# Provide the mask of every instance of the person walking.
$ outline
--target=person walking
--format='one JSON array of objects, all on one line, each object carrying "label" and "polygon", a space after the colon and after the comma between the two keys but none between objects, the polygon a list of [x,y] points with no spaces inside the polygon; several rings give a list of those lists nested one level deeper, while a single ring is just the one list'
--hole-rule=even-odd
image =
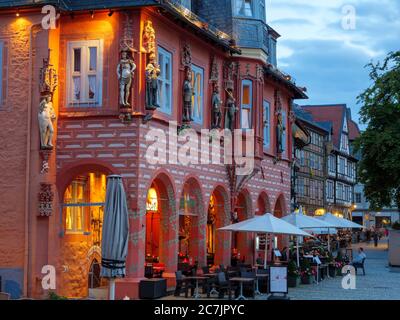
[{"label": "person walking", "polygon": [[378,245],[378,240],[379,238],[378,233],[376,230],[373,235],[374,242],[374,246],[377,247]]}]

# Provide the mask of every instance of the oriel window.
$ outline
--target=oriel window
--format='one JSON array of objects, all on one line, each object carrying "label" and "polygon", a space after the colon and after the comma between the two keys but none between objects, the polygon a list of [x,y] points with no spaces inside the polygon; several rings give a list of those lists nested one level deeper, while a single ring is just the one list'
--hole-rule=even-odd
[{"label": "oriel window", "polygon": [[252,82],[249,80],[243,80],[242,83],[242,90],[241,111],[241,128],[244,129],[250,129],[252,126]]}]

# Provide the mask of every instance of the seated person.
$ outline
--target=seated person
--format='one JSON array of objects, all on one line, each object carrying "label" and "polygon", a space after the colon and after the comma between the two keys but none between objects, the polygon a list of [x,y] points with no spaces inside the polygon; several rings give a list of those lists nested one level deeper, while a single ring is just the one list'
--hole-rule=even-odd
[{"label": "seated person", "polygon": [[351,264],[353,265],[356,264],[361,264],[364,258],[365,260],[366,256],[366,255],[363,248],[361,246],[358,251],[358,253],[357,257],[354,258]]}]

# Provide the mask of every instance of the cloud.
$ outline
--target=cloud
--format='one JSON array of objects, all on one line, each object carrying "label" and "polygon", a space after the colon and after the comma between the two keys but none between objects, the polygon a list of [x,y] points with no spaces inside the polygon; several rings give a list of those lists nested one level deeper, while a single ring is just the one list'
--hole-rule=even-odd
[{"label": "cloud", "polygon": [[[400,1],[386,0],[328,0],[324,1],[298,0],[267,0],[267,15],[268,23],[282,35],[278,42],[278,67],[292,75],[296,79],[298,84],[308,88],[309,99],[308,104],[327,103],[345,103],[352,108],[353,117],[357,122],[359,107],[357,103],[357,96],[370,85],[368,70],[363,67],[369,62],[380,60],[390,51],[399,50],[400,28]],[[343,28],[351,14],[355,12],[355,29]]]}]

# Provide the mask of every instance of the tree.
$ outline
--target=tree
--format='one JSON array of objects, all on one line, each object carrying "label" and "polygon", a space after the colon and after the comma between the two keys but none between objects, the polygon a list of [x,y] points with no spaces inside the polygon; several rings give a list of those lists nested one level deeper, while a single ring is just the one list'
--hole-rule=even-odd
[{"label": "tree", "polygon": [[358,101],[362,106],[360,111],[361,123],[367,125],[366,129],[355,142],[356,151],[360,152],[361,158],[359,164],[358,173],[360,181],[364,184],[364,192],[367,199],[370,203],[371,208],[375,209],[379,209],[385,206],[390,206],[394,201],[400,208],[400,51],[389,53],[383,62],[371,63],[366,66],[370,69],[370,78],[373,82],[371,86],[367,89],[358,97]]}]

